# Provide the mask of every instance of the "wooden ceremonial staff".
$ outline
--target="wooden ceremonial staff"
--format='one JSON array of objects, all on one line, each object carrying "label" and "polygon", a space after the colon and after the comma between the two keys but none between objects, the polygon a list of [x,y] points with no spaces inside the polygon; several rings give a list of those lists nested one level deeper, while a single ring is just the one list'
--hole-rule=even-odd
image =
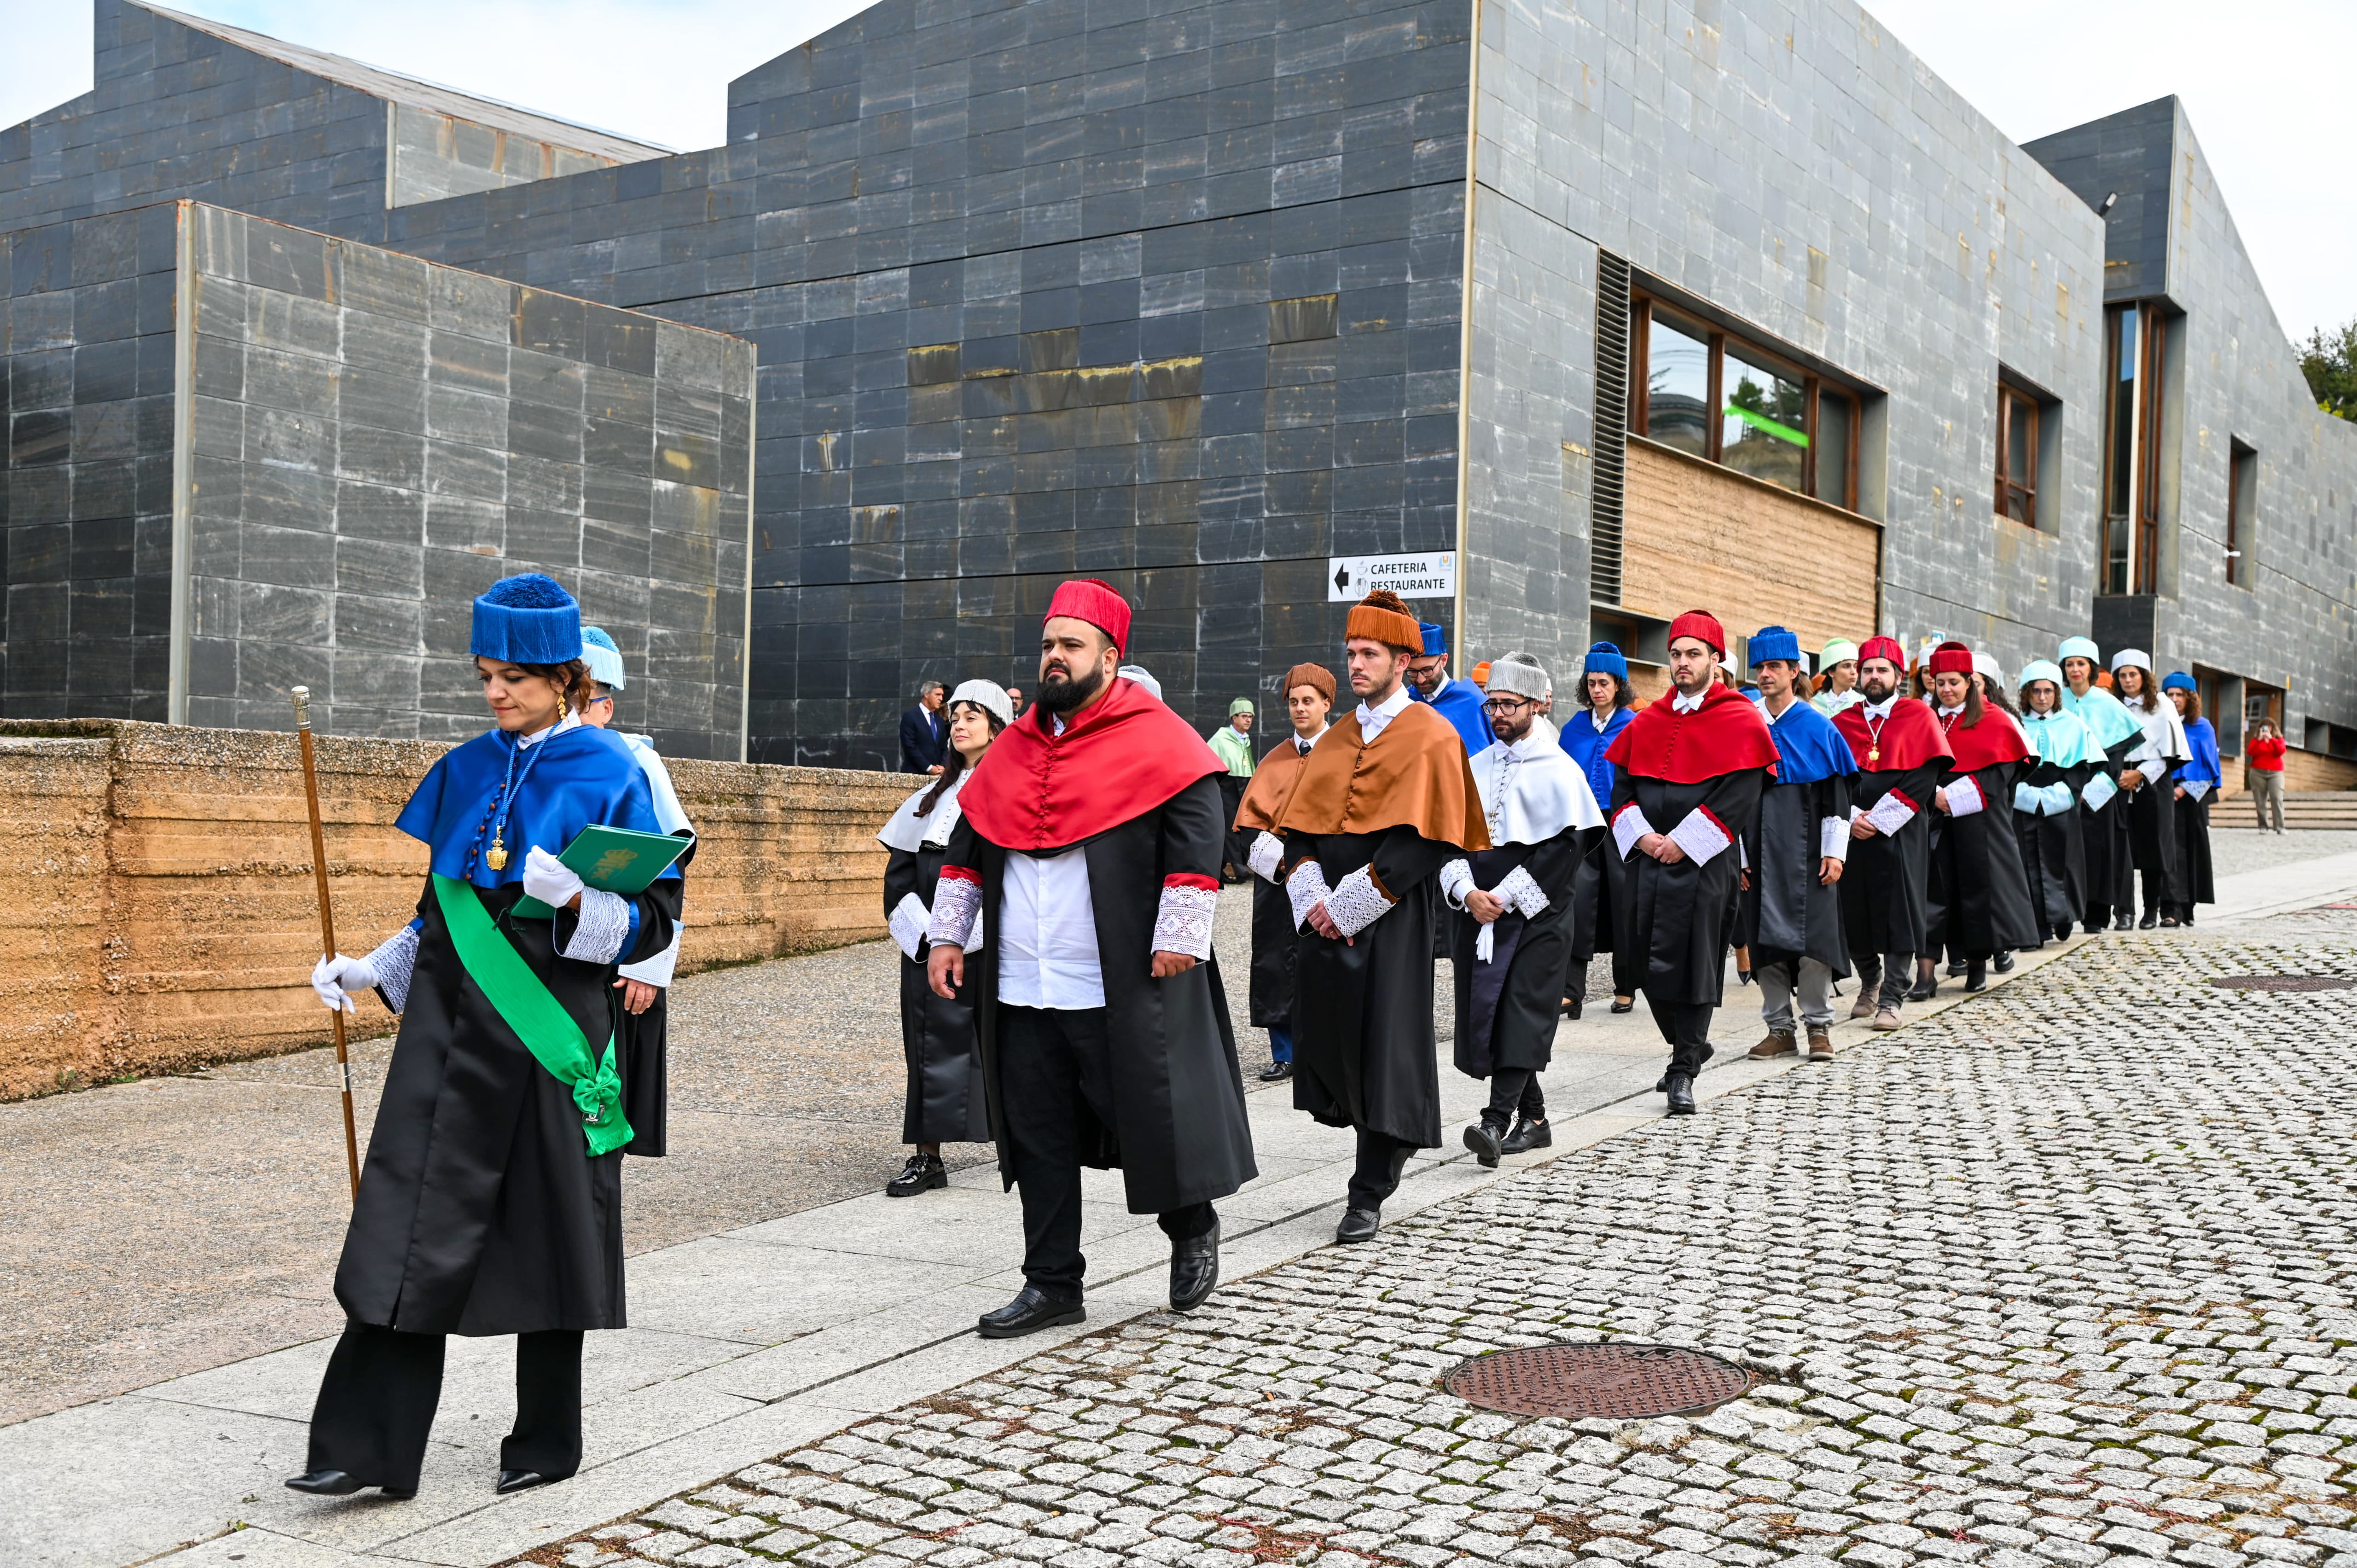
[{"label": "wooden ceremonial staff", "polygon": [[[316,775],[313,738],[307,712],[308,690],[305,685],[292,688],[301,755],[324,952],[331,956],[338,952],[326,865],[323,828]],[[341,1079],[342,1114],[350,1187],[356,1202],[360,1178],[353,1093],[342,1009],[331,1013],[336,1054]]]}]

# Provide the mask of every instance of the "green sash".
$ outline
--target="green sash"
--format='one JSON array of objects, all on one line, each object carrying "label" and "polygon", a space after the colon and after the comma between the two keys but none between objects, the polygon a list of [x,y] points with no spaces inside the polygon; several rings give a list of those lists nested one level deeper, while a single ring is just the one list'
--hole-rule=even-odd
[{"label": "green sash", "polygon": [[610,1036],[599,1060],[576,1021],[497,928],[471,884],[435,874],[431,883],[460,962],[500,1015],[549,1074],[569,1089],[582,1113],[589,1156],[600,1156],[626,1144],[635,1136],[620,1110],[620,1085]]}]

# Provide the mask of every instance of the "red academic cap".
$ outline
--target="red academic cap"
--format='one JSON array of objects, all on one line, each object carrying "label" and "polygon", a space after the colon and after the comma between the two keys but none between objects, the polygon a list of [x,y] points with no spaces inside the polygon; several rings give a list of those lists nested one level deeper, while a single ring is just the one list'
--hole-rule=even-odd
[{"label": "red academic cap", "polygon": [[1973,671],[1973,657],[1969,647],[1961,641],[1950,640],[1938,644],[1928,657],[1926,672],[1931,675],[1942,673],[1960,673],[1969,676]]},{"label": "red academic cap", "polygon": [[1108,585],[1097,579],[1074,579],[1060,584],[1043,619],[1062,617],[1082,619],[1104,632],[1117,650],[1126,650],[1133,613],[1125,599]]},{"label": "red academic cap", "polygon": [[1897,639],[1884,636],[1867,638],[1859,647],[1857,656],[1860,664],[1874,659],[1887,660],[1902,671],[1908,667],[1905,650]]},{"label": "red academic cap", "polygon": [[1727,648],[1727,639],[1720,622],[1714,617],[1704,611],[1691,609],[1675,618],[1670,627],[1667,641],[1674,642],[1683,637],[1692,637],[1703,641],[1714,653],[1723,657]]}]

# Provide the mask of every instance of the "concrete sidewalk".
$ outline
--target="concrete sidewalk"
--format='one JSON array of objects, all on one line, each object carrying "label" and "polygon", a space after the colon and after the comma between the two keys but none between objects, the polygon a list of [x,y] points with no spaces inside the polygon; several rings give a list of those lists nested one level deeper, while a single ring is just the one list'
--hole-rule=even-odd
[{"label": "concrete sidewalk", "polygon": [[[991,1165],[960,1172],[948,1190],[901,1202],[867,1195],[640,1255],[630,1262],[632,1329],[591,1336],[585,1371],[588,1457],[572,1482],[505,1499],[490,1494],[497,1444],[512,1418],[509,1342],[453,1340],[446,1391],[418,1498],[307,1499],[279,1484],[303,1467],[306,1422],[330,1341],[316,1340],[0,1430],[0,1560],[31,1568],[112,1568],[167,1553],[174,1563],[298,1568],[401,1563],[490,1564],[630,1511],[862,1418],[954,1386],[1086,1330],[1063,1330],[1011,1342],[976,1338],[973,1320],[1018,1289],[1019,1214]],[[1580,1024],[1566,1024],[1547,1080],[1555,1146],[1485,1173],[1455,1144],[1416,1159],[1386,1211],[1387,1220],[1658,1118],[1662,1046],[1645,1010],[1614,1018],[1598,1004]],[[1255,1087],[1248,1099],[1262,1177],[1223,1205],[1226,1277],[1235,1280],[1329,1243],[1351,1165],[1351,1138],[1292,1111],[1288,1086]],[[1167,1243],[1152,1221],[1122,1207],[1118,1175],[1089,1174],[1090,1327],[1166,1309]],[[1699,1089],[1707,1101],[1797,1066],[1748,1060],[1758,992],[1731,983],[1717,1027],[1719,1054]],[[1484,1086],[1454,1073],[1442,1046],[1442,1089],[1450,1135],[1479,1109]],[[1964,999],[1952,981],[1938,1001],[1908,1010],[1921,1018]],[[2023,954],[2018,976],[2071,950]],[[1845,1019],[1837,1045],[1867,1037]]]}]

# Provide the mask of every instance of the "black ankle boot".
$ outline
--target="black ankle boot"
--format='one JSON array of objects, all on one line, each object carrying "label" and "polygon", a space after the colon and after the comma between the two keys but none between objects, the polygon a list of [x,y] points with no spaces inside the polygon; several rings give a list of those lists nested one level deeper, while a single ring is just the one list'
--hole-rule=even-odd
[{"label": "black ankle boot", "polygon": [[1964,990],[1967,993],[1975,993],[1985,991],[1987,986],[1987,972],[1986,960],[1973,959],[1967,961]]},{"label": "black ankle boot", "polygon": [[917,1195],[931,1189],[945,1187],[947,1184],[946,1168],[940,1155],[911,1154],[902,1171],[888,1183],[885,1192],[888,1197],[904,1197]]}]

